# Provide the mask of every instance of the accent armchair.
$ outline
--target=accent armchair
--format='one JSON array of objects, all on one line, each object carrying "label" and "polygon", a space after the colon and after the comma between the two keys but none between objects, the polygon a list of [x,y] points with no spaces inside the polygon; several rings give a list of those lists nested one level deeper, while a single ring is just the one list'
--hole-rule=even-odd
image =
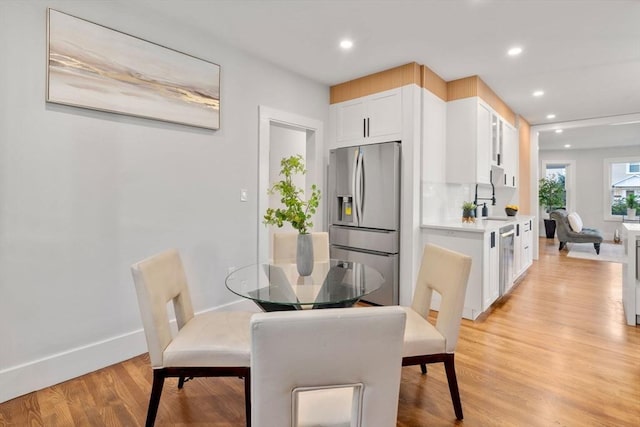
[{"label": "accent armchair", "polygon": [[[600,246],[603,240],[602,233],[596,229],[582,227],[582,222],[580,218],[577,214],[568,214],[565,209],[558,209],[550,213],[550,218],[556,221],[556,231],[559,242],[559,250],[563,249],[567,243],[592,243],[597,255],[600,251]],[[573,227],[571,222],[574,223]],[[574,229],[575,226],[578,230]],[[573,219],[571,215],[574,215]]]}]

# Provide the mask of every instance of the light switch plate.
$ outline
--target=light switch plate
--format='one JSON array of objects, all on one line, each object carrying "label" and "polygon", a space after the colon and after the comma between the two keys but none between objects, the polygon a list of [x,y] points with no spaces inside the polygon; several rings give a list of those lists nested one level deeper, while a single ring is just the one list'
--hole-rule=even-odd
[{"label": "light switch plate", "polygon": [[246,202],[248,199],[248,193],[247,189],[241,189],[240,194],[240,199],[242,202]]}]

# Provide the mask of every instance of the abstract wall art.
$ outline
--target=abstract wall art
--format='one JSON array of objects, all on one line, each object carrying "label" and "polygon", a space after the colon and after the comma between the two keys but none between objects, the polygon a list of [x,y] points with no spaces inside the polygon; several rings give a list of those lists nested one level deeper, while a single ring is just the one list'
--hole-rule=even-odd
[{"label": "abstract wall art", "polygon": [[54,10],[49,8],[47,35],[47,81],[46,100],[50,102],[177,123],[209,129],[220,129],[220,66],[215,64],[139,38]]}]

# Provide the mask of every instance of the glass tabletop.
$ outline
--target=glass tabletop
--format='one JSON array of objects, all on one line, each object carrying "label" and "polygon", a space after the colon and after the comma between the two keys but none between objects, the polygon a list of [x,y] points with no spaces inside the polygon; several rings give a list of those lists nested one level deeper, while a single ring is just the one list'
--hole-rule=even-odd
[{"label": "glass tabletop", "polygon": [[308,308],[346,307],[352,305],[364,296],[380,288],[384,280],[382,276],[376,269],[361,263],[333,259],[327,262],[315,262],[311,276],[299,276],[295,264],[272,264],[268,263],[254,264],[237,269],[228,275],[225,281],[226,287],[235,294],[253,300],[266,311],[303,309]]}]

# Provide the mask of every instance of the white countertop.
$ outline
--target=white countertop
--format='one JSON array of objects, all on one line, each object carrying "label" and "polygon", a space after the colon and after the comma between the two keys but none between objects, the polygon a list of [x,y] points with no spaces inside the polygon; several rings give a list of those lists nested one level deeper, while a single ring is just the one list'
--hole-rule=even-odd
[{"label": "white countertop", "polygon": [[517,215],[513,217],[489,217],[486,219],[480,218],[476,218],[475,223],[463,223],[461,219],[448,221],[423,223],[421,226],[422,229],[439,229],[459,231],[475,232],[484,233],[484,232],[497,230],[505,226],[534,219],[534,216],[524,215]]},{"label": "white countertop", "polygon": [[640,232],[640,223],[623,223],[622,225],[629,233],[634,234],[639,234]]}]

